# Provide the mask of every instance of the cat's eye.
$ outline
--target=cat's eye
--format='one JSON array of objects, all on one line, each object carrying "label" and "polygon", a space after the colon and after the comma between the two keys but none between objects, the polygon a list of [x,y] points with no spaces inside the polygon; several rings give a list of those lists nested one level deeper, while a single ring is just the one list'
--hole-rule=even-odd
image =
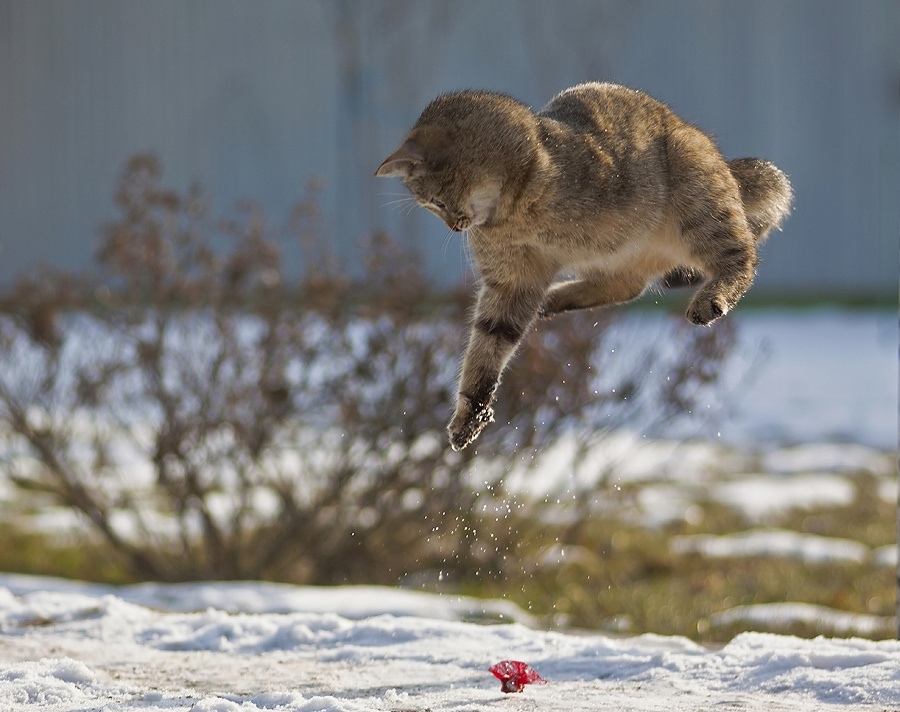
[{"label": "cat's eye", "polygon": [[439,209],[443,210],[446,207],[444,203],[436,198],[432,198],[431,203],[433,205]]}]

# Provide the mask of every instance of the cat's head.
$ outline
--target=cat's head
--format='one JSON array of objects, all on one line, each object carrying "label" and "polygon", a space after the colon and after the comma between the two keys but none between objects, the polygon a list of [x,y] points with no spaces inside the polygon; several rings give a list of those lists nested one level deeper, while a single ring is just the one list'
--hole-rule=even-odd
[{"label": "cat's head", "polygon": [[439,97],[427,107],[399,148],[388,156],[374,174],[379,177],[400,177],[419,205],[441,218],[450,229],[458,232],[495,222],[506,207],[504,197],[517,192],[517,183],[525,179],[531,157],[527,149],[529,122],[534,117],[528,108],[504,96],[482,92],[463,92]]},{"label": "cat's head", "polygon": [[414,129],[399,148],[387,157],[375,173],[378,177],[400,177],[418,204],[438,216],[453,231],[460,232],[487,223],[493,219],[500,199],[502,186],[500,180],[484,172],[480,175],[473,165],[460,165],[459,156],[454,156],[452,138],[446,131]]}]

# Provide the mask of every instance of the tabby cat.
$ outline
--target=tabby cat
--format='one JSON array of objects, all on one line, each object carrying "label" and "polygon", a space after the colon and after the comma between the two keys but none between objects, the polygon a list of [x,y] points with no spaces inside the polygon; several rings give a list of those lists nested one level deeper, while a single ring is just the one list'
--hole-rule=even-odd
[{"label": "tabby cat", "polygon": [[668,107],[644,93],[611,83],[585,83],[563,91],[538,112],[507,96],[480,90],[441,95],[427,106],[398,149],[385,158],[375,176],[400,176],[418,204],[440,217],[452,231],[466,232],[481,284],[462,365],[456,407],[448,428],[452,448],[464,449],[493,418],[494,395],[505,366],[534,320],[567,311],[627,302],[640,296],[655,279],[667,286],[700,285],[687,310],[688,321],[706,326],[732,309],[752,283],[758,261],[757,246],[788,214],[793,194],[787,177],[770,162],[749,157],[726,162],[709,136],[677,117]]}]

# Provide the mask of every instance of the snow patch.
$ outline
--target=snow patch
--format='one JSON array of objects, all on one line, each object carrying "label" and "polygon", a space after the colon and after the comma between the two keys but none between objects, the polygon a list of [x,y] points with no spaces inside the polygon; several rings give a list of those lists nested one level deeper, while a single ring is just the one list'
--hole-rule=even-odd
[{"label": "snow patch", "polygon": [[871,553],[868,547],[856,541],[794,532],[776,529],[757,529],[748,531],[718,536],[706,535],[676,536],[671,539],[670,548],[673,553],[684,554],[697,553],[708,558],[729,558],[771,556],[797,559],[806,563],[820,564],[838,561],[862,563],[870,558]]},{"label": "snow patch", "polygon": [[75,709],[95,698],[99,687],[94,673],[81,662],[70,658],[58,659],[43,658],[37,661],[8,665],[0,664],[0,707],[6,710],[20,709],[27,705],[54,706],[58,709]]},{"label": "snow patch", "polygon": [[898,544],[890,544],[877,548],[873,553],[873,559],[877,565],[896,569],[898,566]]},{"label": "snow patch", "polygon": [[787,448],[776,449],[763,455],[762,459],[764,471],[778,473],[831,472],[853,473],[859,471],[867,472],[880,476],[896,475],[897,469],[896,455],[861,444],[843,443],[810,443]]},{"label": "snow patch", "polygon": [[776,476],[765,474],[750,474],[728,481],[715,483],[709,486],[709,499],[732,506],[751,520],[756,521],[797,508],[807,509],[820,506],[847,506],[854,500],[856,491],[852,480],[845,476],[826,473],[809,473],[800,475]]},{"label": "snow patch", "polygon": [[[718,613],[710,617],[710,622],[716,626],[722,626],[746,623],[765,628],[784,627],[798,623],[806,624],[817,628],[830,630],[835,633],[868,636],[883,634],[893,628],[895,619],[887,617],[850,613],[807,603],[770,603],[741,606]],[[862,661],[858,660],[849,666],[866,665],[873,660],[884,661],[881,656],[868,654]]]}]

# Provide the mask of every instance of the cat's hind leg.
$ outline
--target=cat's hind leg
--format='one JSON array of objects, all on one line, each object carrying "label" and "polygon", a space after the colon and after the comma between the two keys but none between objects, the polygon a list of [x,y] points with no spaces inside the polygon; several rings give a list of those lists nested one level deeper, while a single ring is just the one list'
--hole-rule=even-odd
[{"label": "cat's hind leg", "polygon": [[696,259],[702,266],[702,271],[709,278],[695,294],[688,307],[685,318],[696,325],[707,325],[731,310],[752,284],[758,259],[753,238],[742,216],[726,217],[724,211],[702,221],[685,232],[695,251]]},{"label": "cat's hind leg", "polygon": [[593,273],[582,278],[554,284],[549,291],[540,312],[540,317],[549,317],[559,313],[623,303],[636,299],[644,292],[648,285],[648,280],[644,277],[632,274],[607,273]]},{"label": "cat's hind leg", "polygon": [[661,279],[662,286],[668,289],[673,289],[700,285],[706,280],[705,276],[698,270],[685,267],[677,267],[665,273]]},{"label": "cat's hind leg", "polygon": [[673,186],[671,201],[680,230],[683,243],[693,262],[709,278],[692,298],[686,314],[687,320],[699,325],[707,325],[731,310],[753,282],[758,261],[755,242],[743,208],[738,183],[710,139],[696,129],[687,126],[669,136],[668,154]]}]

